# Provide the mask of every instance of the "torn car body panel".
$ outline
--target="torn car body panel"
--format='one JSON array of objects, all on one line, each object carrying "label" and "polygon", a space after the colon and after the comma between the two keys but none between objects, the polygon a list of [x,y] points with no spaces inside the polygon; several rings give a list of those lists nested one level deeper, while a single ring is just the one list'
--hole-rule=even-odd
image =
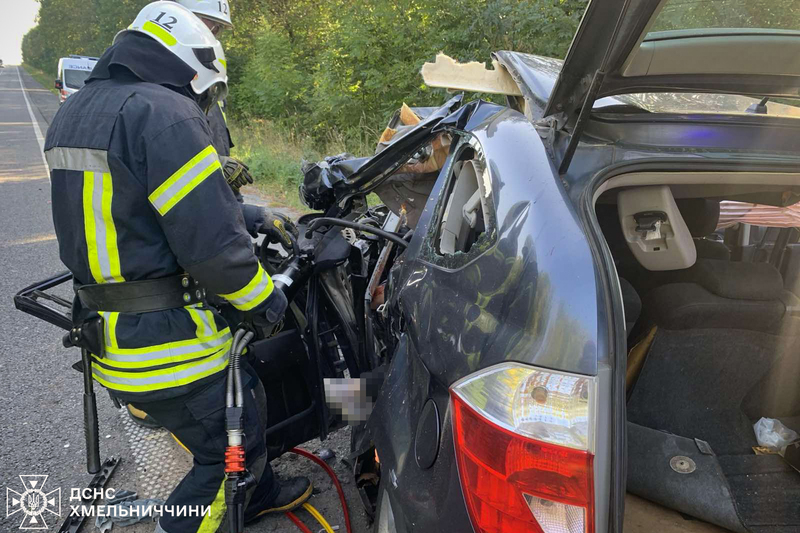
[{"label": "torn car body panel", "polygon": [[[493,104],[481,103],[482,117],[460,129],[449,129],[454,139],[450,157],[438,175],[408,248],[392,267],[387,290],[387,313],[405,326],[392,356],[386,381],[366,427],[380,454],[382,471],[395,473],[384,482],[398,532],[435,531],[445,522],[454,531],[470,530],[458,481],[448,397],[449,387],[458,379],[499,362],[512,361],[593,376],[608,355],[599,353],[600,325],[594,260],[576,214],[555,174],[534,126],[519,112]],[[438,247],[444,211],[448,209],[448,196],[459,176],[458,165],[461,159],[482,161],[488,182],[478,189],[488,197],[486,233],[465,252],[445,253]],[[609,461],[598,461],[598,491],[607,499]],[[438,425],[427,423],[425,406],[429,401],[437,405]],[[422,461],[429,453],[436,457],[431,467]],[[421,433],[436,432],[421,441]]]},{"label": "torn car body panel", "polygon": [[337,205],[342,206],[356,196],[362,196],[376,189],[394,174],[404,168],[409,172],[424,175],[437,170],[425,166],[415,167],[415,163],[423,163],[431,157],[438,158],[442,147],[450,146],[443,140],[426,152],[424,148],[441,133],[449,129],[465,129],[499,109],[481,101],[473,101],[461,106],[463,95],[457,95],[435,110],[417,124],[396,133],[386,142],[379,144],[378,153],[372,157],[354,158],[348,154],[341,154],[313,164],[307,163],[303,165],[304,181],[300,188],[301,199],[312,209],[327,210]]},{"label": "torn car body panel", "polygon": [[420,73],[426,85],[456,91],[465,91],[482,93],[501,94],[513,96],[523,96],[519,87],[503,66],[496,61],[493,61],[493,69],[487,69],[484,64],[476,61],[465,63],[460,63],[445,54],[441,53],[436,56],[434,63],[424,63]]},{"label": "torn car body panel", "polygon": [[320,163],[303,165],[304,181],[300,188],[300,196],[308,206],[314,209],[327,210],[335,204],[345,204],[354,196],[367,194],[393,173],[408,162],[423,145],[430,141],[435,134],[434,130],[446,117],[451,122],[458,122],[469,117],[469,112],[474,106],[467,106],[454,113],[461,106],[462,96],[456,95],[413,127],[393,136],[391,140],[391,149],[384,149],[374,156],[354,159],[347,154],[331,157]]}]

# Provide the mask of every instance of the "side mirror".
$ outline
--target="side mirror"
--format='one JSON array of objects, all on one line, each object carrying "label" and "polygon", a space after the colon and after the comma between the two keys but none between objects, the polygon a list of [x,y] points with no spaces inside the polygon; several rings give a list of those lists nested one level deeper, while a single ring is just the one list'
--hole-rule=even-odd
[{"label": "side mirror", "polygon": [[63,89],[63,84],[61,80],[60,79],[56,79],[55,82],[55,87],[58,91],[59,90]]}]

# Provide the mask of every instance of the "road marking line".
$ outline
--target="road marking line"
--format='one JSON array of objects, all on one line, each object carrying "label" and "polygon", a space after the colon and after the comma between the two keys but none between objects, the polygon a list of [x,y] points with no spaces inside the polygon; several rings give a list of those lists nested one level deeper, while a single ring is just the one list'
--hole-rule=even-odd
[{"label": "road marking line", "polygon": [[53,233],[46,234],[41,234],[22,239],[14,240],[4,243],[0,243],[0,246],[12,246],[37,243],[56,240],[56,235]]},{"label": "road marking line", "polygon": [[17,66],[16,69],[20,86],[34,130],[40,149],[40,153],[43,163],[48,175],[48,181],[49,179],[49,168],[44,153],[44,138],[34,114],[22,80],[21,73],[20,74],[21,67]]},{"label": "road marking line", "polygon": [[32,181],[42,180],[43,179],[47,179],[47,176],[40,176],[38,177],[0,177],[0,183],[12,183]]}]

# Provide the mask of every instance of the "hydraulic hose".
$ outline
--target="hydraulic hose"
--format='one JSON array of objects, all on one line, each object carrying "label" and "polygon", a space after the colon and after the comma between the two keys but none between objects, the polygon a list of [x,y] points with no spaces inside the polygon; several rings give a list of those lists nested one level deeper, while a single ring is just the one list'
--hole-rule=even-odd
[{"label": "hydraulic hose", "polygon": [[324,217],[314,219],[307,227],[306,232],[306,237],[310,238],[314,230],[323,225],[335,225],[358,230],[367,233],[371,233],[394,243],[404,248],[408,247],[408,242],[404,241],[401,237],[394,233],[390,232],[364,224],[354,222],[336,218]]},{"label": "hydraulic hose", "polygon": [[243,329],[240,329],[235,332],[229,353],[230,357],[227,373],[226,392],[226,407],[235,407],[235,387],[234,368],[231,363],[237,346],[247,332]]},{"label": "hydraulic hose", "polygon": [[351,523],[347,503],[343,489],[334,471],[330,466],[317,456],[299,448],[293,448],[289,451],[307,458],[313,461],[322,467],[330,477],[336,488],[339,495],[343,511],[346,529],[347,533],[352,533]]},{"label": "hydraulic hose", "polygon": [[[226,503],[229,507],[230,529],[235,533],[242,531],[244,523],[244,497],[247,487],[256,481],[245,469],[245,458],[242,446],[243,429],[233,429],[232,420],[227,420],[228,445],[226,451]],[[235,332],[231,345],[226,394],[226,411],[231,412],[239,411],[237,416],[241,417],[241,411],[244,405],[244,398],[240,362],[242,353],[254,336],[254,332],[241,329]],[[349,511],[343,489],[335,473],[330,466],[317,456],[301,449],[293,448],[291,452],[305,457],[320,465],[327,473],[336,487],[342,507],[347,533],[352,533]],[[316,519],[327,533],[334,533],[332,527],[316,509],[307,502],[302,506]],[[292,512],[286,512],[287,517],[303,532],[312,533]],[[245,483],[238,483],[239,478]],[[248,482],[245,478],[252,478]]]},{"label": "hydraulic hose", "polygon": [[244,396],[241,373],[241,356],[245,348],[255,335],[252,331],[248,331],[244,336],[233,354],[233,366],[235,382],[235,399],[237,407],[244,407]]},{"label": "hydraulic hose", "polygon": [[247,470],[245,451],[243,444],[244,436],[244,397],[241,374],[240,361],[242,353],[247,345],[254,336],[254,332],[240,329],[234,335],[231,345],[228,366],[228,380],[226,390],[226,401],[225,422],[227,437],[227,444],[225,452],[225,500],[229,522],[229,532],[234,533],[242,533],[244,529],[244,513],[246,505],[246,491],[257,483],[256,478]]},{"label": "hydraulic hose", "polygon": [[312,533],[310,529],[291,512],[290,511],[285,513],[286,516],[304,533]]},{"label": "hydraulic hose", "polygon": [[327,533],[334,533],[334,530],[317,509],[316,509],[307,502],[303,504],[303,508],[313,516],[323,528]]}]

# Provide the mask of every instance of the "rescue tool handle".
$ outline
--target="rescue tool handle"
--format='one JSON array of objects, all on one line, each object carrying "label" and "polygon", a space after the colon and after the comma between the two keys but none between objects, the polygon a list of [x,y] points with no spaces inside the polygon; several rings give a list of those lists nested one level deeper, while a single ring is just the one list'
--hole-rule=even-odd
[{"label": "rescue tool handle", "polygon": [[101,468],[101,464],[99,450],[99,433],[96,398],[93,388],[93,381],[91,359],[89,351],[84,348],[81,350],[82,354],[84,389],[83,399],[84,415],[84,426],[86,446],[87,462],[87,471],[91,474],[95,474],[99,472]]},{"label": "rescue tool handle", "polygon": [[99,472],[101,467],[99,448],[99,431],[97,414],[96,397],[94,393],[88,394],[84,393],[83,399],[84,407],[84,425],[86,442],[87,464],[87,470],[89,474],[95,474]]}]

